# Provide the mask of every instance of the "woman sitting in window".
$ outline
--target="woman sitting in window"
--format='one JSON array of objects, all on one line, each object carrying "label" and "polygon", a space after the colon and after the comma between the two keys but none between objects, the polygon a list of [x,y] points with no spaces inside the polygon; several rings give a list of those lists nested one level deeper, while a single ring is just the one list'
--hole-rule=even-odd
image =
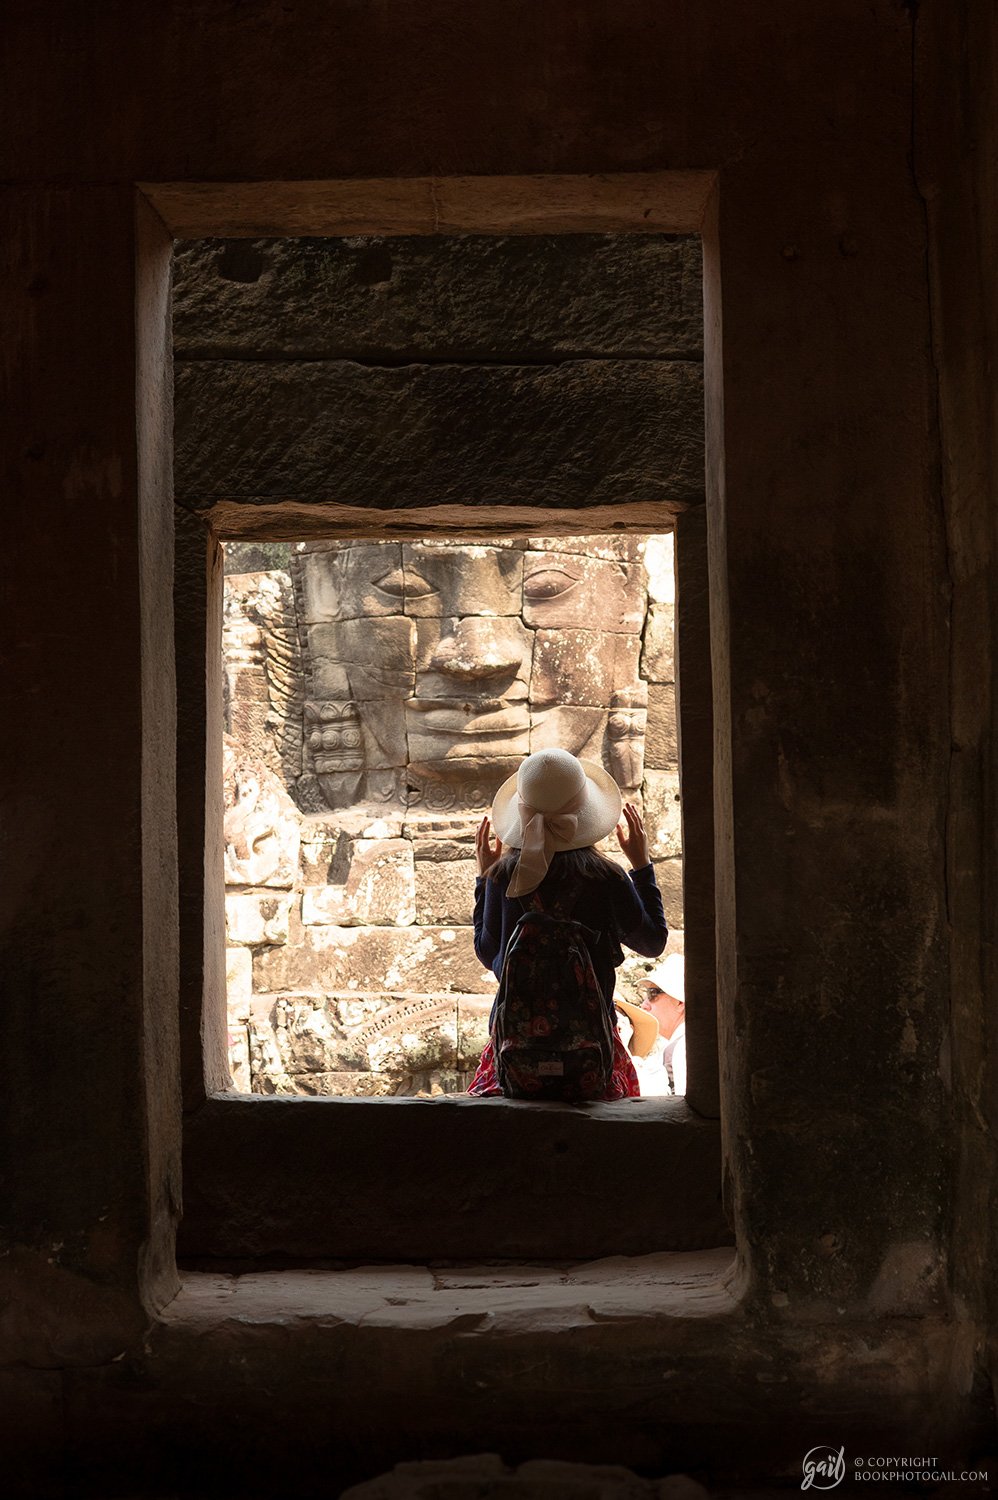
[{"label": "woman sitting in window", "polygon": [[[623,961],[622,943],[645,957],[657,957],[665,948],[668,932],[642,819],[633,804],[624,804],[617,784],[602,767],[560,750],[543,750],[529,756],[496,793],[490,816],[483,819],[476,836],[477,878],[475,892],[474,929],[476,955],[500,978],[513,931],[531,906],[582,925],[594,975],[605,1005],[612,1045],[612,1066],[597,1097],[616,1099],[640,1095],[636,1071],[617,1029],[613,997],[616,967]],[[490,1035],[469,1093],[481,1096],[502,1094],[493,1045],[497,1014],[495,1005],[490,1020]],[[631,867],[629,876],[593,846],[615,829],[621,849]],[[544,1016],[537,1015],[536,1028],[544,1028]]]}]

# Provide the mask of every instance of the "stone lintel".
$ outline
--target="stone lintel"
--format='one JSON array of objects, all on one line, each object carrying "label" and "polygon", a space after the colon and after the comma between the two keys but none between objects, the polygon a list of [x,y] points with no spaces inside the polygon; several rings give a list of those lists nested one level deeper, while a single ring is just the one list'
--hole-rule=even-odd
[{"label": "stone lintel", "polygon": [[497,362],[568,358],[702,358],[702,275],[700,241],[695,237],[582,235],[427,237],[423,236],[230,240],[210,239],[179,244],[173,260],[173,317],[175,359],[350,359],[375,363],[440,360]]},{"label": "stone lintel", "polygon": [[348,361],[293,362],[210,361],[179,364],[175,380],[175,471],[177,496],[184,505],[202,510],[217,501],[271,502],[289,497],[380,505],[464,504],[469,506],[529,504],[540,496],[551,506],[696,499],[704,484],[702,368],[696,363],[652,360],[576,361],[552,365],[410,365],[394,368],[362,366]]},{"label": "stone lintel", "polygon": [[290,494],[272,500],[260,497],[248,502],[231,498],[205,502],[196,512],[221,539],[270,542],[336,538],[349,539],[427,538],[438,537],[445,540],[496,543],[499,538],[532,536],[540,527],[550,536],[571,536],[589,529],[605,534],[655,533],[671,528],[677,515],[705,503],[702,491],[690,500],[624,500],[608,504],[588,504],[582,495],[575,504],[557,505],[546,495],[536,503],[477,506],[460,503],[391,504],[385,495],[372,505],[345,504],[330,493],[311,500]]}]

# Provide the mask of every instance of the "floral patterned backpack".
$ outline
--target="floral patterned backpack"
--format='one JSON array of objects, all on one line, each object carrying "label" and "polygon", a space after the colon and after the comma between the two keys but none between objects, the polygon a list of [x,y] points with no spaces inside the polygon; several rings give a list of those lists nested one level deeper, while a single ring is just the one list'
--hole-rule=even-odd
[{"label": "floral patterned backpack", "polygon": [[574,920],[556,901],[548,912],[535,892],[510,937],[500,979],[492,1034],[497,1079],[503,1094],[510,1098],[578,1102],[606,1098],[613,1069],[613,1022],[593,968],[587,944],[598,940],[598,935]]}]

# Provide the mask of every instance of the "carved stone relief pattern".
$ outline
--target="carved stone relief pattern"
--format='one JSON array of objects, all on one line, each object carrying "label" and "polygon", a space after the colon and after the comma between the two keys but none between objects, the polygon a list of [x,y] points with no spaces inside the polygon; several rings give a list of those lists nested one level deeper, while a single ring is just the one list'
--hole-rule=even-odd
[{"label": "carved stone relief pattern", "polygon": [[[472,934],[474,829],[498,786],[529,751],[553,744],[603,763],[644,813],[676,950],[682,947],[682,885],[674,674],[672,537],[510,538],[487,544],[428,542],[303,543],[288,570],[227,577],[224,621],[226,868],[230,1053],[234,1088],[272,1093],[380,1094],[453,1092],[466,1089],[484,1041],[495,982],[474,957]],[[617,983],[624,996],[649,963],[629,958]]]}]

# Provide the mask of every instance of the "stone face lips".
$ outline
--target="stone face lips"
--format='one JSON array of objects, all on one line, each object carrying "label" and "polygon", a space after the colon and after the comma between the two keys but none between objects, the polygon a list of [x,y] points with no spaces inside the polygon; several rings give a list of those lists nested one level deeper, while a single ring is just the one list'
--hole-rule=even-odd
[{"label": "stone face lips", "polygon": [[346,362],[293,363],[218,361],[178,363],[175,376],[175,480],[178,501],[202,509],[219,500],[258,502],[281,499],[389,507],[449,503],[464,505],[536,505],[540,496],[548,509],[655,500],[696,502],[703,494],[703,399],[701,367],[693,362],[580,360],[552,366],[449,365],[372,368]]},{"label": "stone face lips", "polygon": [[700,244],[695,237],[576,235],[512,236],[410,237],[189,242],[178,246],[174,258],[173,313],[177,357],[224,358],[269,354],[293,358],[477,358],[487,349],[494,358],[549,358],[566,355],[702,357],[702,281]]}]

